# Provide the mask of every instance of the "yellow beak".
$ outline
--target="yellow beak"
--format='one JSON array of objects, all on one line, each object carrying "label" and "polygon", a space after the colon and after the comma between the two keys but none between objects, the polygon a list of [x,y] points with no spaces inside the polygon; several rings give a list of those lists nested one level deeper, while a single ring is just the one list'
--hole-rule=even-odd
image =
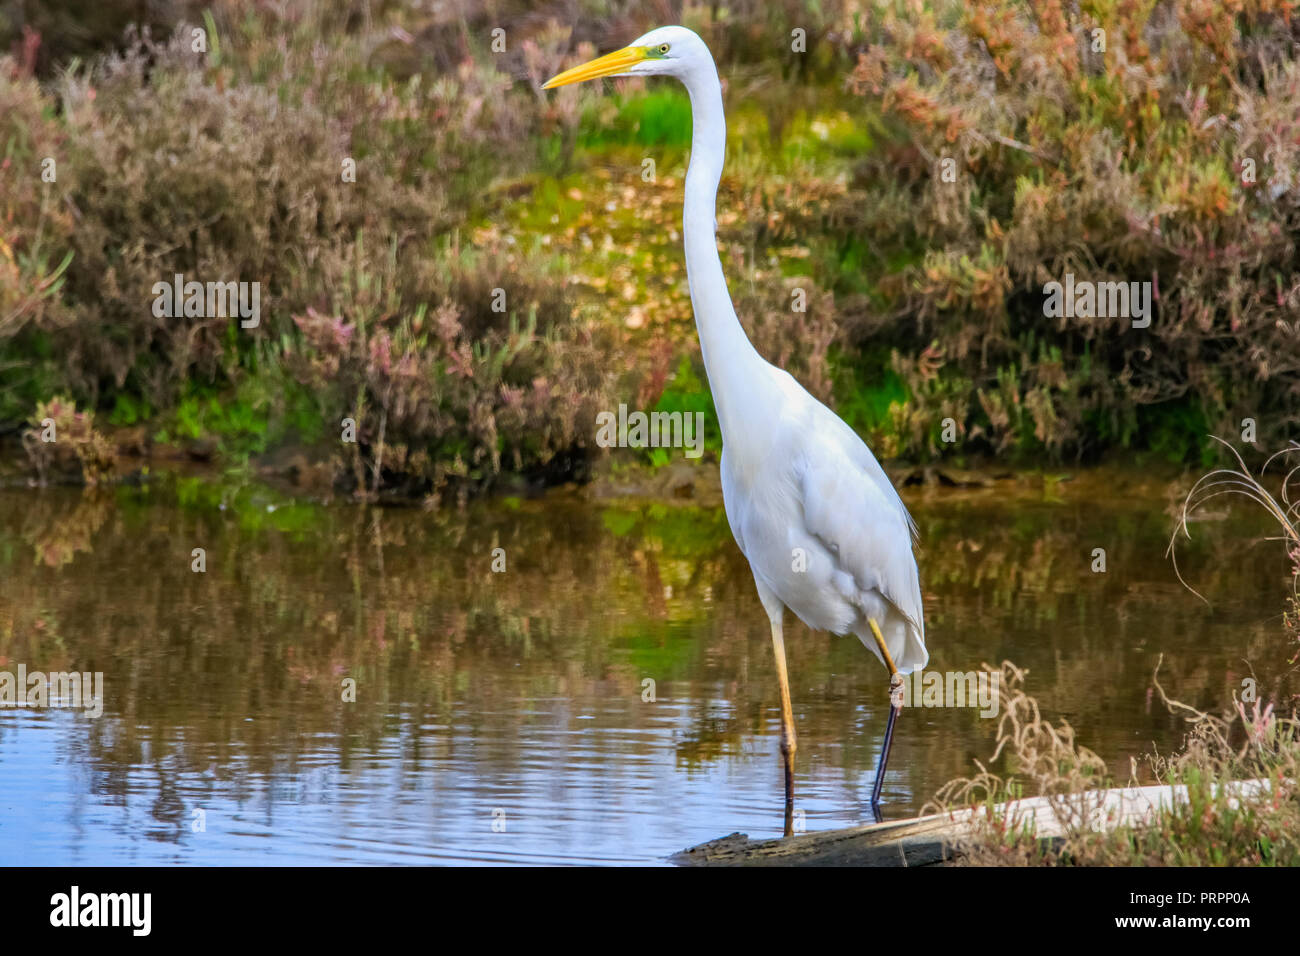
[{"label": "yellow beak", "polygon": [[628,47],[603,56],[561,73],[547,81],[542,88],[549,89],[624,72],[635,64],[647,59],[645,49],[634,47]]}]

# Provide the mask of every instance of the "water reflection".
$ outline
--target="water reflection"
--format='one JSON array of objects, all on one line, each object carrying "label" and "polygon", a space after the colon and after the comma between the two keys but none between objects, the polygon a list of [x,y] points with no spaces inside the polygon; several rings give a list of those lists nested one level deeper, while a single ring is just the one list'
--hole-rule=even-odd
[{"label": "water reflection", "polygon": [[[231,493],[188,479],[150,487],[0,492],[0,669],[103,671],[106,713],[98,721],[64,710],[0,710],[0,863],[647,862],[733,830],[779,836],[783,815],[777,688],[765,618],[720,509],[659,505],[605,505],[568,497],[482,503],[461,514],[291,502],[259,489]],[[1248,512],[1198,527],[1183,562],[1213,609],[1181,590],[1163,554],[1170,525],[1165,484],[1102,477],[1050,499],[1037,487],[1008,499],[1004,489],[912,500],[926,544],[921,559],[932,669],[966,671],[1007,657],[1030,669],[1029,691],[1078,728],[1081,739],[1127,776],[1129,755],[1176,746],[1183,730],[1151,697],[1151,668],[1163,651],[1162,683],[1184,701],[1218,709],[1255,665],[1265,695],[1290,692],[1277,678],[1289,654],[1279,618],[1288,583],[1278,546],[1252,543],[1268,527]],[[786,637],[799,738],[796,799],[810,830],[867,820],[871,778],[887,711],[885,673],[854,639],[812,634],[793,621]],[[919,810],[940,784],[988,755],[994,727],[973,709],[907,709],[901,720],[883,800],[890,818]],[[1093,548],[1105,548],[1107,573],[1092,572]],[[205,550],[206,573],[191,571],[194,548]],[[355,680],[356,702],[343,702],[344,681]],[[494,548],[507,569],[493,574]]]}]

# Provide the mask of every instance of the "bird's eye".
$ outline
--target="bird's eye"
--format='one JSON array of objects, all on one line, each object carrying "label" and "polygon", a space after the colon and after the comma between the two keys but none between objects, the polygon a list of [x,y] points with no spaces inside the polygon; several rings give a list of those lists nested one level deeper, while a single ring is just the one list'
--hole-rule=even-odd
[{"label": "bird's eye", "polygon": [[666,42],[658,47],[658,52],[665,55],[669,52],[670,46]]}]

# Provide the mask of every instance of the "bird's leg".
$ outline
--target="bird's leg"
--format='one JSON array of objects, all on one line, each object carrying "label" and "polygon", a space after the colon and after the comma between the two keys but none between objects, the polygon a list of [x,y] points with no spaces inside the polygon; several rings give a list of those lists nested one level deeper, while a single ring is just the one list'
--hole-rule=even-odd
[{"label": "bird's leg", "polygon": [[890,674],[890,709],[881,753],[872,791],[871,808],[876,822],[882,822],[883,818],[880,809],[879,803],[896,720],[903,706],[903,678],[897,669],[876,621],[872,618],[868,622]]},{"label": "bird's leg", "polygon": [[784,647],[782,614],[771,618],[772,637],[781,697],[782,722],[781,750],[783,757],[785,780],[785,802],[784,835],[791,836],[793,832],[793,760],[796,749],[796,740]]}]

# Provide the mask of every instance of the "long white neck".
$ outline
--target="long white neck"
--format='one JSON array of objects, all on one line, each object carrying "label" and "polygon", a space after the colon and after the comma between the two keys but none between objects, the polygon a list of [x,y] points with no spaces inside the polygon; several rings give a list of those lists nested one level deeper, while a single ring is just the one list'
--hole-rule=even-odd
[{"label": "long white neck", "polygon": [[685,184],[683,231],[688,281],[704,361],[724,439],[740,433],[729,426],[740,423],[738,403],[744,402],[747,388],[757,386],[757,365],[763,362],[745,334],[732,304],[717,248],[715,215],[717,191],[725,157],[726,129],[721,86],[711,58],[683,79],[692,105],[693,129],[691,153]]}]

